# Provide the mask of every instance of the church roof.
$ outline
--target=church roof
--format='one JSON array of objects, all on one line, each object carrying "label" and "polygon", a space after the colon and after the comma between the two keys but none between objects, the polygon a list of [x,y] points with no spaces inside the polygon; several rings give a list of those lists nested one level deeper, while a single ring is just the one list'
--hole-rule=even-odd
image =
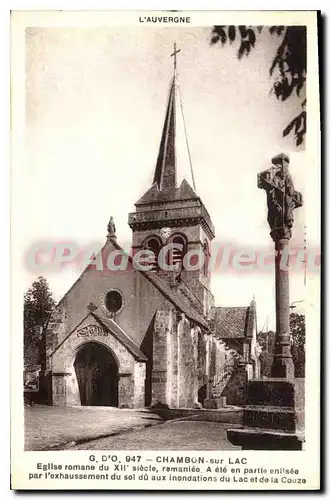
[{"label": "church roof", "polygon": [[179,187],[177,188],[174,186],[166,190],[160,190],[158,184],[155,182],[151,187],[134,205],[141,205],[155,203],[162,203],[167,201],[190,200],[197,200],[200,198],[197,194],[185,179],[184,179]]},{"label": "church roof", "polygon": [[163,127],[157,160],[155,168],[152,186],[148,190],[135,204],[136,206],[146,204],[171,201],[199,199],[199,197],[185,179],[178,188],[176,184],[177,173],[176,156],[176,146],[175,142],[176,130],[176,79],[174,75],[171,82],[167,105],[166,114]]},{"label": "church roof", "polygon": [[176,187],[176,166],[175,143],[175,133],[176,105],[175,100],[176,98],[175,75],[171,82],[170,90],[168,99],[167,108],[161,139],[157,161],[155,169],[153,184],[156,184],[161,191],[170,189]]},{"label": "church roof", "polygon": [[139,271],[150,281],[151,281],[157,289],[176,307],[182,312],[190,319],[194,321],[201,326],[205,328],[209,328],[207,320],[200,314],[196,310],[193,305],[191,305],[184,300],[182,296],[177,293],[175,289],[170,286],[167,282],[157,275],[157,273],[151,272]]},{"label": "church roof", "polygon": [[237,339],[252,338],[255,318],[255,303],[253,300],[249,307],[214,307],[214,313],[215,335],[223,339],[230,339],[232,338]]},{"label": "church roof", "polygon": [[[143,275],[176,307],[182,312],[190,319],[194,321],[201,326],[205,328],[209,327],[207,320],[200,314],[196,310],[193,306],[186,302],[184,298],[176,292],[175,288],[171,287],[170,284],[159,276],[155,272],[138,270],[136,271]],[[121,250],[123,253],[127,255],[123,249],[117,242],[113,241],[112,244],[117,250]],[[128,255],[129,262],[132,262],[132,257]]]},{"label": "church roof", "polygon": [[115,321],[109,318],[102,317],[94,312],[89,313],[104,327],[133,355],[138,361],[147,361],[147,357],[146,357],[135,343]]}]

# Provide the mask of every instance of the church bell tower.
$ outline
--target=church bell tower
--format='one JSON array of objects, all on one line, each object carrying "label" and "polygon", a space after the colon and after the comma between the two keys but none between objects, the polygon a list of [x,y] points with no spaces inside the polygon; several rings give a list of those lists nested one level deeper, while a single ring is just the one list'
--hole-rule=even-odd
[{"label": "church bell tower", "polygon": [[[132,244],[134,253],[142,249],[152,250],[155,259],[151,263],[153,272],[157,272],[164,279],[185,281],[200,301],[205,305],[210,303],[210,271],[209,267],[210,253],[210,244],[215,235],[213,226],[209,214],[199,196],[185,179],[178,187],[177,182],[176,149],[176,96],[177,92],[176,53],[175,47],[174,56],[174,74],[170,84],[165,117],[152,185],[140,199],[135,203],[136,211],[129,214],[129,225],[133,231]],[[164,261],[168,267],[164,270]]]}]

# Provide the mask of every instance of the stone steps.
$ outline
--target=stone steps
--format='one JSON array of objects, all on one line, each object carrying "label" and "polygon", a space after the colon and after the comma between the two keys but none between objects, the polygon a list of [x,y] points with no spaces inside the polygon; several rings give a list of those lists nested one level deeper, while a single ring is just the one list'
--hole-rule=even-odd
[{"label": "stone steps", "polygon": [[234,372],[237,374],[241,372],[245,372],[245,364],[240,364],[230,365],[228,370],[226,370],[223,378],[222,378],[212,386],[212,393],[213,397],[218,398],[222,396],[223,391],[227,385]]},{"label": "stone steps", "polygon": [[218,381],[212,385],[212,396],[215,398],[220,398],[222,393],[228,382],[231,377],[233,370],[226,372],[222,378]]}]

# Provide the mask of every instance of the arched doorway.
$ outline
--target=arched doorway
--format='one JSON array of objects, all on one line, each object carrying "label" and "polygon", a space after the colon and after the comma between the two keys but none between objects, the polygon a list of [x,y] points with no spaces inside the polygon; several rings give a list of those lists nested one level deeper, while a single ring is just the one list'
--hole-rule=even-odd
[{"label": "arched doorway", "polygon": [[79,388],[81,405],[88,406],[118,406],[118,368],[117,363],[114,357],[108,349],[100,344],[94,342],[90,342],[83,345],[77,353],[74,365]]}]

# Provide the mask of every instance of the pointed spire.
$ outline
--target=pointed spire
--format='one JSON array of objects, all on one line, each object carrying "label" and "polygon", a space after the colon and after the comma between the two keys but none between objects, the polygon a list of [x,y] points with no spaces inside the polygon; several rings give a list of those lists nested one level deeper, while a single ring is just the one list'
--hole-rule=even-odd
[{"label": "pointed spire", "polygon": [[166,115],[161,140],[156,166],[155,170],[153,183],[157,183],[160,191],[171,189],[176,187],[176,165],[175,144],[176,110],[175,95],[176,89],[175,74],[171,83],[168,101]]}]

